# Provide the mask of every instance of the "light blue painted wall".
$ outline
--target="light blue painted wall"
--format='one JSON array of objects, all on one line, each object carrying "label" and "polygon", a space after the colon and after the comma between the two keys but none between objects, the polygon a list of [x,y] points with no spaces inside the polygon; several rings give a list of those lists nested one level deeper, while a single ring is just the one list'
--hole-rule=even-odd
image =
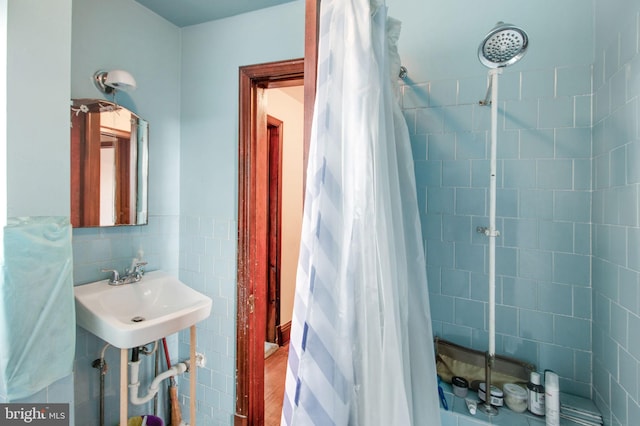
[{"label": "light blue painted wall", "polygon": [[[0,175],[0,223],[3,225],[7,223],[7,175],[6,171],[7,163],[7,140],[6,136],[7,132],[7,60],[8,42],[7,38],[8,28],[8,0],[1,0],[0,3],[0,134],[5,135],[5,137],[0,137],[0,169],[4,171]],[[4,252],[1,257],[4,258]]]},{"label": "light blue painted wall", "polygon": [[640,178],[640,4],[634,0],[619,0],[613,1],[597,0],[595,12],[596,45],[594,71],[593,174],[592,232],[593,236],[593,370],[594,398],[610,425],[636,425],[640,418],[640,338],[640,227],[639,200]]},{"label": "light blue painted wall", "polygon": [[[112,0],[106,8],[105,2],[98,0],[73,0],[71,55],[71,86],[64,95],[63,121],[68,122],[68,98],[106,98],[93,84],[92,77],[97,70],[121,68],[130,71],[137,81],[137,89],[129,93],[118,93],[116,101],[150,122],[149,224],[145,226],[74,229],[73,234],[74,264],[74,283],[79,284],[106,278],[106,274],[100,272],[100,268],[115,268],[122,270],[129,265],[139,249],[143,249],[148,270],[163,269],[177,276],[179,258],[180,148],[180,29],[131,0]],[[75,371],[75,411],[78,424],[97,424],[99,416],[99,371],[91,367],[92,362],[99,357],[105,343],[78,326]],[[106,361],[109,367],[105,380],[105,424],[116,424],[118,420],[119,394],[119,350],[111,348],[106,351]],[[153,357],[143,357],[142,385],[145,390],[153,376]],[[169,336],[168,342],[173,363],[178,359],[178,335]],[[141,406],[128,405],[131,415],[152,413],[152,403]],[[160,413],[163,418],[167,399],[165,392],[160,391]],[[68,176],[66,182],[57,191],[68,198]],[[63,155],[68,159],[68,141]],[[67,127],[65,137],[69,137]]]},{"label": "light blue painted wall", "polygon": [[[208,365],[198,373],[198,422],[204,424],[231,424],[235,401],[235,290],[237,162],[237,100],[238,66],[299,57],[303,55],[304,5],[300,2],[180,30],[130,0],[121,0],[107,13],[100,2],[83,0],[74,2],[71,97],[101,97],[90,80],[96,69],[125,68],[137,78],[138,90],[118,97],[118,102],[132,109],[150,122],[150,224],[146,227],[74,230],[75,283],[83,283],[103,277],[97,271],[103,267],[125,268],[141,246],[152,269],[162,268],[178,274],[183,281],[214,298],[214,315],[198,327],[198,349],[208,357]],[[88,418],[97,418],[97,370],[87,367],[102,348],[102,343],[79,328],[76,389],[77,415]],[[107,404],[117,406],[117,352],[107,351],[107,362],[113,367],[107,382]],[[178,358],[188,356],[188,338],[185,333],[170,340],[179,348]],[[188,385],[182,382],[180,389],[185,414],[189,402]],[[274,26],[265,23],[282,20],[299,24],[288,26]],[[112,30],[115,20],[120,30],[105,38]],[[133,413],[145,410],[131,407]]]},{"label": "light blue painted wall", "polygon": [[[11,0],[2,3],[3,28],[6,32],[6,151],[6,189],[7,199],[2,214],[6,216],[69,216],[69,191],[60,188],[68,188],[69,176],[69,162],[68,97],[70,84],[69,67],[71,31],[71,0],[54,0],[44,3],[34,0]],[[69,403],[73,422],[73,374],[56,382],[34,395],[19,401],[6,401],[0,396],[2,402],[49,403]],[[42,77],[45,69],[47,77]]]},{"label": "light blue painted wall", "polygon": [[[106,98],[93,84],[92,77],[96,70],[122,68],[128,70],[137,80],[138,89],[129,93],[118,93],[116,101],[150,122],[149,177],[149,226],[74,230],[74,252],[75,258],[74,279],[76,283],[85,283],[106,276],[98,271],[104,267],[125,269],[141,247],[149,263],[148,269],[164,269],[176,274],[178,269],[178,241],[180,192],[179,188],[180,158],[180,30],[132,0],[115,0],[108,9],[99,0],[75,0],[73,6],[73,27],[71,69],[71,98]],[[114,22],[119,24],[114,32]]]},{"label": "light blue painted wall", "polygon": [[71,97],[106,98],[93,84],[92,76],[99,69],[126,69],[136,78],[138,87],[134,92],[117,94],[116,101],[132,110],[151,123],[149,211],[156,215],[177,215],[179,211],[180,101],[180,30],[132,0],[112,0],[106,8],[103,2],[92,0],[76,0],[73,4],[73,24],[71,82]]},{"label": "light blue painted wall", "polygon": [[526,60],[510,69],[515,70],[560,67],[593,62],[593,14],[591,1],[578,0],[519,2],[504,0],[496,0],[489,2],[480,2],[472,0],[456,0],[444,2],[412,0],[386,0],[389,15],[402,21],[402,31],[399,50],[403,63],[409,70],[409,76],[414,81],[425,81],[472,77],[483,73],[484,69],[477,59],[477,47],[484,36],[499,21],[509,22],[525,28],[531,40],[531,48]]},{"label": "light blue painted wall", "polygon": [[[7,103],[7,216],[67,216],[69,212],[69,191],[60,190],[69,183],[69,132],[67,122],[67,110],[70,82],[69,71],[71,31],[71,0],[56,0],[42,4],[36,0],[8,1],[7,56]],[[33,124],[37,116],[37,125]]]},{"label": "light blue painted wall", "polygon": [[403,91],[403,107],[411,134],[426,251],[434,333],[449,340],[484,351],[488,346],[488,238],[476,232],[476,226],[488,226],[489,146],[490,108],[477,105],[486,93],[487,71],[476,58],[479,43],[498,20],[522,26],[530,37],[530,50],[521,62],[504,70],[499,82],[497,229],[502,233],[497,240],[496,280],[497,352],[517,357],[536,364],[539,370],[554,369],[561,377],[561,389],[584,396],[591,396],[591,214],[591,83],[594,33],[592,3],[581,1],[557,2],[549,0],[529,3],[502,1],[485,3],[457,0],[429,6],[422,2],[407,0],[389,0],[389,14],[404,21],[399,45],[402,61],[410,72]]},{"label": "light blue painted wall", "polygon": [[[181,94],[182,98],[181,121],[181,158],[182,170],[180,183],[182,191],[181,213],[194,216],[205,215],[235,217],[237,208],[238,93],[239,66],[303,57],[304,51],[304,2],[299,0],[279,6],[183,29],[182,42]],[[212,197],[204,196],[212,188],[216,188],[216,195]]]},{"label": "light blue painted wall", "polygon": [[[209,359],[207,367],[198,371],[197,406],[197,423],[207,425],[232,425],[235,405],[236,255],[237,241],[238,86],[240,66],[302,57],[304,53],[304,2],[300,0],[279,6],[182,29],[181,108],[181,220],[180,235],[181,241],[180,278],[214,298],[211,318],[198,325],[198,349],[204,351]],[[187,354],[188,333],[182,333],[180,353]],[[181,390],[188,390],[187,381],[180,379]]]}]

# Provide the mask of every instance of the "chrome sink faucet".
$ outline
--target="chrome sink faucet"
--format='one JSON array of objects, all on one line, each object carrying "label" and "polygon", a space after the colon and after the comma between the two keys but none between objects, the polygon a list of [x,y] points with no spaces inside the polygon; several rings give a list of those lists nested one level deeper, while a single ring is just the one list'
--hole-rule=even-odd
[{"label": "chrome sink faucet", "polygon": [[114,285],[114,286],[133,283],[139,282],[144,274],[144,270],[143,268],[148,262],[138,261],[133,263],[133,270],[126,269],[124,275],[120,275],[120,273],[115,269],[101,269],[102,272],[111,272],[111,277],[108,282],[109,285]]},{"label": "chrome sink faucet", "polygon": [[147,263],[146,261],[136,261],[133,266],[133,269],[126,274],[125,279],[129,277],[132,281],[131,282],[139,282],[144,274],[144,266],[148,264]]},{"label": "chrome sink faucet", "polygon": [[103,268],[102,270],[101,268],[101,272],[110,272],[113,274],[112,275],[108,282],[111,285],[118,285],[122,284],[119,273],[116,269],[107,269]]}]

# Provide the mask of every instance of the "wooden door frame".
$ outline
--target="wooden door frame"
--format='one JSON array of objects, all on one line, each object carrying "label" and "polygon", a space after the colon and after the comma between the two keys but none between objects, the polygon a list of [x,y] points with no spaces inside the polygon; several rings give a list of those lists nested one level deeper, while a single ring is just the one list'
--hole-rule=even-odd
[{"label": "wooden door frame", "polygon": [[240,67],[239,134],[239,154],[238,239],[236,369],[236,404],[234,425],[262,425],[264,421],[264,342],[266,306],[266,290],[268,263],[268,184],[267,180],[268,166],[268,146],[266,126],[266,112],[262,103],[263,89],[301,85],[304,72],[304,59],[297,59],[256,65]]},{"label": "wooden door frame", "polygon": [[252,338],[251,330],[256,330],[257,309],[264,308],[266,300],[256,297],[256,278],[264,275],[265,252],[264,229],[260,231],[259,226],[263,226],[265,218],[256,213],[265,200],[258,198],[254,190],[260,168],[257,163],[258,145],[258,131],[255,120],[258,87],[270,83],[285,82],[295,77],[304,78],[304,120],[303,189],[306,182],[306,165],[308,161],[309,145],[316,89],[317,65],[318,25],[320,0],[305,0],[305,57],[301,60],[286,61],[240,68],[239,101],[239,160],[238,203],[237,314],[236,359],[236,405],[234,417],[234,426],[261,426],[264,421],[264,398],[255,398],[258,389],[263,396],[264,376],[264,343]]},{"label": "wooden door frame", "polygon": [[306,185],[306,176],[310,142],[317,82],[318,54],[320,0],[305,0],[305,49],[304,72],[304,147],[303,189]]}]

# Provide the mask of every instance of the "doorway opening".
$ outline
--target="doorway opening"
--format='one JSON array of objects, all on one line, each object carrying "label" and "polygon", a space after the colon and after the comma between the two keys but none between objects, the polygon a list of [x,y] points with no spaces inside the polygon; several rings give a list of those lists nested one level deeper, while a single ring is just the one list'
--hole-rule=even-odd
[{"label": "doorway opening", "polygon": [[240,67],[240,104],[238,228],[238,265],[236,361],[236,411],[234,421],[236,425],[264,425],[264,364],[265,344],[269,333],[274,341],[278,341],[279,310],[277,306],[281,304],[278,287],[280,266],[282,259],[279,254],[282,207],[282,178],[279,165],[282,153],[280,140],[282,125],[276,118],[268,119],[266,100],[267,89],[303,86],[304,59],[294,60]]},{"label": "doorway opening", "polygon": [[[304,123],[303,186],[305,180],[315,96],[318,61],[317,54],[318,45],[320,0],[305,0],[305,24],[304,59],[244,67],[240,69],[239,98],[239,173],[238,246],[236,368],[236,408],[234,418],[234,426],[264,425],[264,397],[255,395],[264,389],[264,359],[263,338],[264,328],[256,329],[256,318],[263,318],[266,304],[256,292],[257,281],[264,282],[266,273],[264,262],[265,244],[262,228],[266,219],[259,209],[266,201],[256,194],[265,194],[254,189],[264,190],[264,164],[260,165],[255,160],[261,156],[258,147],[257,140],[265,137],[260,133],[263,126],[257,126],[258,121],[263,122],[260,106],[263,99],[260,89],[268,85],[300,79],[304,80]],[[251,330],[258,330],[260,336],[252,335]]]}]

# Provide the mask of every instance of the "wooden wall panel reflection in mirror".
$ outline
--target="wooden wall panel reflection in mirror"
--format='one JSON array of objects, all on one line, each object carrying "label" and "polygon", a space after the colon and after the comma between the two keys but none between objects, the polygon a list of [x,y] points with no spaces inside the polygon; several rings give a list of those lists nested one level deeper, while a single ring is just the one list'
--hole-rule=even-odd
[{"label": "wooden wall panel reflection in mirror", "polygon": [[123,107],[107,101],[98,99],[73,99],[71,107],[71,221],[74,228],[147,224],[148,209],[148,137],[149,123]]}]

